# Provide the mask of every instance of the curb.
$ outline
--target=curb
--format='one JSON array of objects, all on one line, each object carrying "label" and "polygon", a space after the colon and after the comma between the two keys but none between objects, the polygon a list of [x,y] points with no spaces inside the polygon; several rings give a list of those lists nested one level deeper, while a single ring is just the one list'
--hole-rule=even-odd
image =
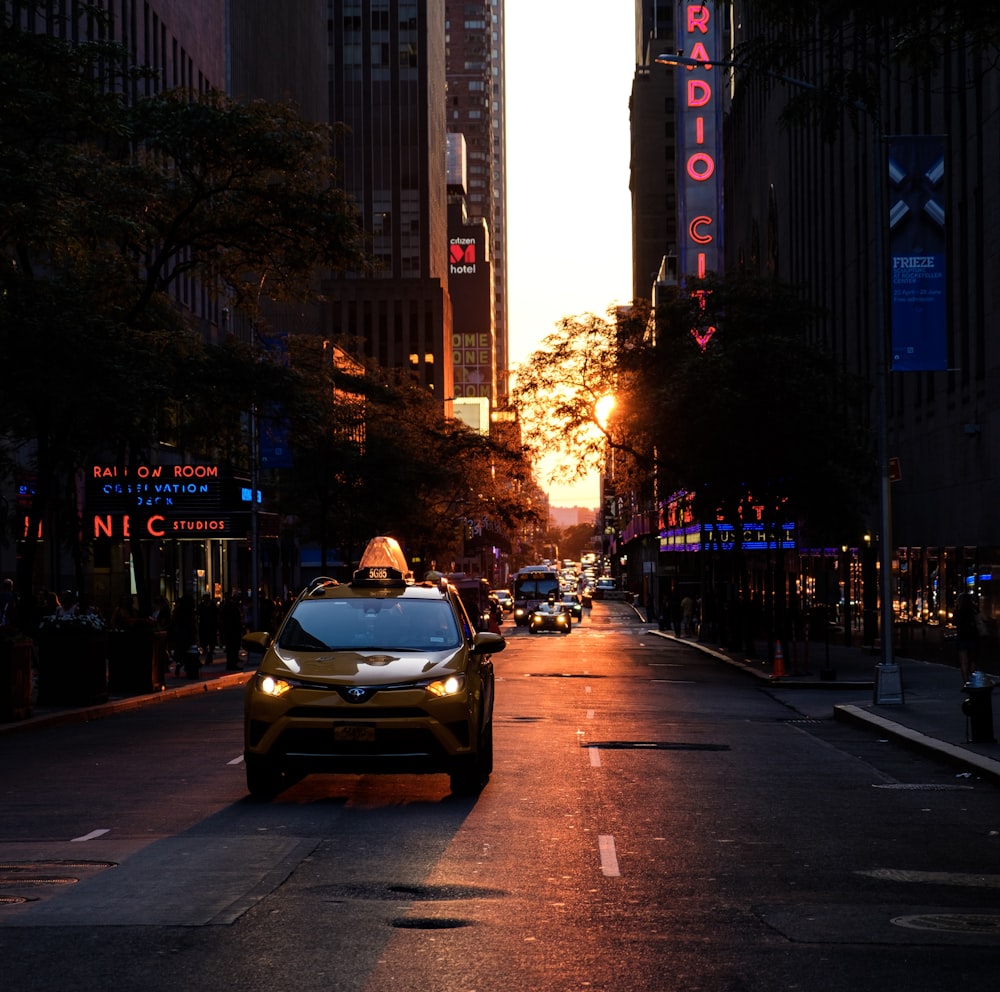
[{"label": "curb", "polygon": [[61,709],[50,712],[37,714],[23,720],[0,724],[0,736],[33,730],[38,728],[90,722],[123,713],[163,703],[173,699],[207,693],[245,684],[253,675],[253,671],[242,671],[234,673],[165,688],[159,692],[137,696],[116,698],[104,703],[77,708]]},{"label": "curb", "polygon": [[753,662],[748,659],[740,659],[730,656],[720,649],[708,646],[696,641],[686,639],[658,630],[652,630],[648,632],[661,638],[692,647],[777,688],[797,689],[815,691],[843,690],[856,691],[874,689],[874,680],[861,680],[839,681],[835,679],[810,682],[796,681],[796,676],[792,675],[775,677],[758,667],[762,662]]},{"label": "curb", "polygon": [[851,704],[839,704],[834,706],[834,719],[876,728],[889,738],[912,749],[943,760],[954,766],[974,770],[982,777],[1000,785],[1000,762],[978,754],[956,745],[934,738],[872,713],[864,708]]}]

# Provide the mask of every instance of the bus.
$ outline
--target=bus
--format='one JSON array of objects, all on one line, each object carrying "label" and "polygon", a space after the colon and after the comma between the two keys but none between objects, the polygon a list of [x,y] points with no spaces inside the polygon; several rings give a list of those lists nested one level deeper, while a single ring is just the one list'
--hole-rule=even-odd
[{"label": "bus", "polygon": [[558,571],[551,566],[539,565],[520,569],[511,578],[511,589],[514,602],[514,619],[516,626],[527,625],[532,611],[548,600],[551,593],[558,600],[560,591],[560,580]]}]

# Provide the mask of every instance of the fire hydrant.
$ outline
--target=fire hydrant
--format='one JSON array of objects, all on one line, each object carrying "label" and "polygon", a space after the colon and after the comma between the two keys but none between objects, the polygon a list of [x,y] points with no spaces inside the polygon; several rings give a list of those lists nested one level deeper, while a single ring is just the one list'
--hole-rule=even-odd
[{"label": "fire hydrant", "polygon": [[192,645],[185,651],[184,662],[184,667],[187,678],[193,680],[199,678],[201,661],[199,649],[197,645]]},{"label": "fire hydrant", "polygon": [[981,672],[975,670],[964,687],[967,697],[963,700],[962,709],[967,717],[967,739],[969,743],[997,743],[994,736],[991,694],[995,685]]}]

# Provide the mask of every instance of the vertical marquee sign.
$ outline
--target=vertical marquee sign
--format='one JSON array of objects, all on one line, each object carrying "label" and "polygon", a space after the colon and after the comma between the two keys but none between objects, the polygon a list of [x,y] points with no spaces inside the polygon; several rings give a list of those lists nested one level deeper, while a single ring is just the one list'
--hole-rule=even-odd
[{"label": "vertical marquee sign", "polygon": [[[703,278],[710,272],[720,272],[722,257],[721,95],[718,84],[718,69],[713,66],[690,67],[678,72],[678,158],[677,181],[678,190],[679,274],[682,279],[692,277]],[[713,63],[720,57],[721,29],[717,3],[682,3],[677,4],[678,47],[688,59]],[[714,327],[692,328],[692,334],[703,350],[715,331]]]}]

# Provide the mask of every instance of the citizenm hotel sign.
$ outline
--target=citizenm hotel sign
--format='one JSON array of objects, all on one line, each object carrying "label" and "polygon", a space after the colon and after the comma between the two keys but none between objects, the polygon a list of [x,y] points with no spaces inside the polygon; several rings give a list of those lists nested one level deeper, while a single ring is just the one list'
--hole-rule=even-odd
[{"label": "citizenm hotel sign", "polygon": [[[679,276],[683,279],[700,278],[722,269],[722,243],[721,94],[718,69],[713,66],[688,66],[677,71],[678,155],[677,183],[678,191]],[[720,16],[722,5],[714,3],[679,3],[677,19],[677,45],[685,57],[696,61],[713,63],[720,58],[723,28]],[[706,347],[715,327],[692,328],[692,333],[702,348]]]}]

